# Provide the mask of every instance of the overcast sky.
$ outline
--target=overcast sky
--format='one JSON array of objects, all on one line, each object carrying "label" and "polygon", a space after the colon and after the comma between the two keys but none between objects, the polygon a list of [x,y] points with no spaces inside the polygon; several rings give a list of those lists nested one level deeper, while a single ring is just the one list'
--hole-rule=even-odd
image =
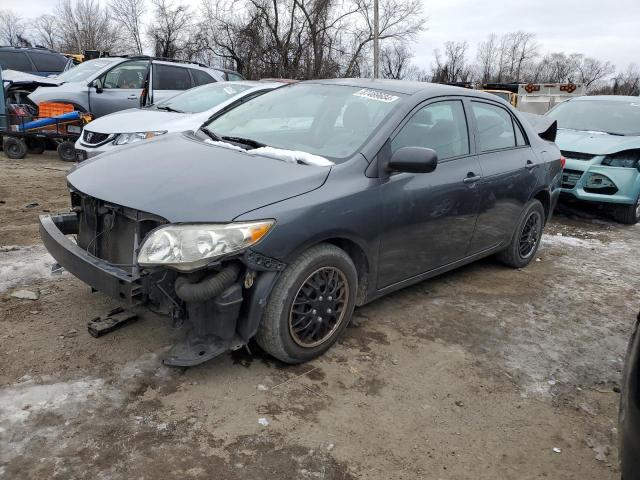
[{"label": "overcast sky", "polygon": [[[631,63],[640,64],[640,0],[610,0],[606,2],[599,0],[547,0],[496,2],[480,2],[476,0],[423,0],[428,18],[427,25],[428,30],[422,33],[413,48],[415,53],[415,63],[427,69],[432,64],[434,48],[441,48],[445,41],[468,41],[472,47],[492,32],[499,34],[519,30],[535,33],[544,53],[554,51],[576,52],[614,62],[621,71]],[[1,0],[1,8],[8,8],[25,17],[33,17],[51,11],[57,0]],[[196,7],[201,0],[183,0]],[[475,51],[473,51],[469,60],[475,61]]]}]

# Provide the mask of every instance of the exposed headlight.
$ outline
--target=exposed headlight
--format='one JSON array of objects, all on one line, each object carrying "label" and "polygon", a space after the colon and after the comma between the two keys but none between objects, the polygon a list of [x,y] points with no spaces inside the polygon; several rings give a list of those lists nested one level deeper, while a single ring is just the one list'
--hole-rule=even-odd
[{"label": "exposed headlight", "polygon": [[640,156],[640,149],[634,149],[630,150],[623,151],[608,155],[603,159],[602,164],[607,166],[625,168],[639,168]]},{"label": "exposed headlight", "polygon": [[143,243],[138,256],[138,265],[143,266],[169,266],[179,270],[188,271],[202,267],[214,260],[240,251],[260,241],[270,230],[274,224],[273,219],[255,222],[220,224],[192,224],[170,225],[161,227],[150,233]]},{"label": "exposed headlight", "polygon": [[123,145],[132,143],[143,140],[149,139],[167,133],[167,131],[152,131],[148,132],[143,132],[125,133],[119,134],[114,142],[115,145]]}]

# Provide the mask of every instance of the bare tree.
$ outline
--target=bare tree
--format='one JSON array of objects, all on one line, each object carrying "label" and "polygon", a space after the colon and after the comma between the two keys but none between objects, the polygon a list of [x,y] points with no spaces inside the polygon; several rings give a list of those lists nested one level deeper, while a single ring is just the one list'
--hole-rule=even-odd
[{"label": "bare tree", "polygon": [[[256,0],[222,1],[204,0],[203,13],[199,28],[199,37],[206,50],[225,62],[231,62],[244,75],[250,78],[273,76],[293,78],[315,78],[364,75],[370,67],[369,48],[373,38],[373,29],[370,9],[372,0]],[[423,26],[420,0],[403,1],[399,0],[381,0],[380,17],[380,39],[398,44],[407,43]]]},{"label": "bare tree", "polygon": [[491,33],[488,37],[486,41],[481,42],[478,46],[477,58],[478,64],[478,77],[483,82],[489,82],[493,80],[497,68],[496,64],[499,57],[498,38],[495,33]]},{"label": "bare tree", "polygon": [[141,36],[142,26],[141,24],[142,18],[146,10],[145,5],[145,0],[111,0],[110,7],[114,20],[120,23],[126,33],[127,40],[134,52],[140,55],[143,53],[143,46]]},{"label": "bare tree", "polygon": [[23,19],[11,10],[0,10],[0,44],[3,44],[11,46],[30,46],[25,37],[26,28]]},{"label": "bare tree", "polygon": [[[418,33],[423,30],[425,26],[422,8],[422,2],[418,0],[380,0],[379,12],[379,41],[392,40],[404,42],[413,40]],[[374,36],[372,0],[355,0],[356,12],[359,18],[356,19],[351,32],[351,39],[350,58],[347,64],[345,76],[352,76],[358,73],[359,67],[363,60],[363,54],[373,41]]]},{"label": "bare tree", "polygon": [[49,14],[43,14],[33,20],[31,25],[31,29],[35,44],[44,46],[45,47],[56,50],[59,48],[59,40],[56,16]]},{"label": "bare tree", "polygon": [[147,33],[154,47],[155,55],[162,57],[182,57],[193,33],[194,21],[193,15],[189,7],[181,3],[175,3],[171,0],[152,0],[154,17]]},{"label": "bare tree", "polygon": [[610,61],[601,61],[594,58],[588,57],[583,59],[581,63],[578,65],[577,72],[578,76],[577,80],[585,85],[589,90],[594,88],[603,80],[615,72],[615,66]]},{"label": "bare tree", "polygon": [[468,42],[454,42],[450,41],[445,43],[444,55],[443,56],[437,48],[434,52],[435,60],[435,64],[432,69],[432,81],[448,83],[471,81],[472,71],[466,60],[468,46]]},{"label": "bare tree", "polygon": [[60,40],[60,48],[69,52],[76,51],[81,52],[87,49],[114,52],[121,43],[121,34],[120,29],[110,16],[108,8],[102,8],[98,0],[75,0],[75,4],[70,0],[61,0],[55,9],[56,25]]},{"label": "bare tree", "polygon": [[416,77],[417,67],[411,63],[412,54],[408,48],[402,44],[391,44],[382,49],[381,54],[381,70],[383,78],[396,79],[407,79]]},{"label": "bare tree", "polygon": [[611,94],[617,95],[640,96],[640,70],[636,64],[631,64],[624,73],[617,75],[614,79]]}]

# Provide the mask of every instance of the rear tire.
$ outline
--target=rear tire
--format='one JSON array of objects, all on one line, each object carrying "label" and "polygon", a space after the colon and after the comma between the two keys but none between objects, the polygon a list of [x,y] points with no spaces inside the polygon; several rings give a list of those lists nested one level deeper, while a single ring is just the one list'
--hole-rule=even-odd
[{"label": "rear tire", "polygon": [[67,162],[75,162],[76,160],[75,147],[73,142],[64,140],[60,143],[57,148],[57,152],[60,159]]},{"label": "rear tire", "polygon": [[31,154],[43,154],[46,148],[46,143],[44,139],[40,138],[33,138],[27,140],[26,145],[27,143],[28,153]]},{"label": "rear tire", "polygon": [[347,326],[353,313],[357,288],[357,273],[353,261],[342,249],[330,244],[319,244],[302,253],[282,274],[271,293],[256,335],[256,340],[262,349],[283,362],[294,364],[306,362],[316,358],[330,348]]},{"label": "rear tire", "polygon": [[17,159],[23,159],[26,155],[28,150],[25,141],[21,139],[15,137],[5,136],[3,139],[3,150],[8,158],[16,160]]},{"label": "rear tire", "polygon": [[620,205],[616,207],[613,213],[614,219],[619,222],[630,225],[634,225],[640,221],[640,195],[636,201],[635,205]]},{"label": "rear tire", "polygon": [[539,247],[541,239],[543,227],[545,223],[545,213],[543,205],[536,199],[532,199],[527,204],[524,209],[520,222],[514,232],[509,245],[506,249],[497,254],[497,258],[506,265],[513,268],[522,268],[528,265],[533,259]]}]

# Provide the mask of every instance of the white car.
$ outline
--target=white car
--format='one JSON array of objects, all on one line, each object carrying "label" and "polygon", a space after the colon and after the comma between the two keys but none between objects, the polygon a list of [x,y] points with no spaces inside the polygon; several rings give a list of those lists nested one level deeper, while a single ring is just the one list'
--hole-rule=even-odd
[{"label": "white car", "polygon": [[252,98],[284,85],[280,82],[248,81],[230,81],[206,84],[186,91],[171,98],[145,108],[130,109],[104,116],[91,122],[84,128],[80,137],[75,143],[76,161],[82,161],[102,153],[114,150],[126,145],[171,132],[178,132],[197,129],[213,115],[224,109],[231,108]]}]

